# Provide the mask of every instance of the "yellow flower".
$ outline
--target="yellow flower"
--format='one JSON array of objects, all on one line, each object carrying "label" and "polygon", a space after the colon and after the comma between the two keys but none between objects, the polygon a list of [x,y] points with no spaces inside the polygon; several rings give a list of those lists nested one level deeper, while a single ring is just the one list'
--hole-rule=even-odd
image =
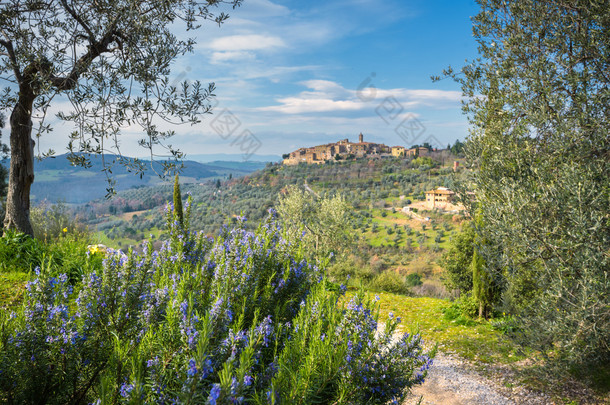
[{"label": "yellow flower", "polygon": [[67,227],[64,227],[62,231],[65,233],[67,233],[68,230]]},{"label": "yellow flower", "polygon": [[89,249],[90,253],[94,254],[98,252],[99,250],[98,246],[96,245],[92,245],[88,247],[90,248]]}]

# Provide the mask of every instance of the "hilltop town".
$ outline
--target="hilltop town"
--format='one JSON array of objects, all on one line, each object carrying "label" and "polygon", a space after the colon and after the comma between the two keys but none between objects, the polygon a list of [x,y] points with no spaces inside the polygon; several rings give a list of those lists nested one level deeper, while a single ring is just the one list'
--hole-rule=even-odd
[{"label": "hilltop town", "polygon": [[416,147],[408,149],[402,146],[396,146],[390,147],[384,144],[369,142],[364,142],[364,136],[360,132],[358,142],[350,142],[349,139],[344,139],[337,142],[305,148],[300,148],[284,156],[283,165],[296,165],[300,163],[315,164],[321,164],[330,160],[341,160],[353,158],[390,156],[401,157],[401,156],[408,157],[424,156],[429,154],[430,150],[425,147]]}]

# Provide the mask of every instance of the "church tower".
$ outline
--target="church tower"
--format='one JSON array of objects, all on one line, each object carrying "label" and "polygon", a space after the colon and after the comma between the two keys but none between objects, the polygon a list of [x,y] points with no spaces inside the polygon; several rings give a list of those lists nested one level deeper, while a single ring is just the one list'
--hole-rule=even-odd
[{"label": "church tower", "polygon": [[359,135],[359,143],[363,143],[363,135],[361,132]]}]

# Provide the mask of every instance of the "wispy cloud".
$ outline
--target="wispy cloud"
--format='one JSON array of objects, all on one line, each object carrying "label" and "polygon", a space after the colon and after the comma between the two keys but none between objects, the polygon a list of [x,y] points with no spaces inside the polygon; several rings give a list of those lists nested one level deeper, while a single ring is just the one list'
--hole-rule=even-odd
[{"label": "wispy cloud", "polygon": [[[374,108],[369,98],[359,96],[358,90],[345,88],[338,83],[326,80],[310,80],[300,83],[311,90],[301,92],[296,96],[277,98],[278,105],[260,107],[259,111],[269,111],[287,114],[300,114],[345,111],[356,111]],[[461,93],[457,91],[394,88],[396,89],[364,89],[367,95],[374,94],[376,102],[375,106],[387,98],[395,100],[404,108],[414,108],[420,106],[425,106],[435,108],[445,108],[449,102],[451,108],[455,108],[455,103],[461,99]]]},{"label": "wispy cloud", "polygon": [[213,40],[209,45],[210,48],[216,51],[222,51],[226,52],[237,51],[262,50],[280,47],[284,47],[285,45],[284,41],[279,37],[268,35],[250,34],[248,35],[234,35],[221,37]]},{"label": "wispy cloud", "polygon": [[215,64],[242,61],[249,60],[253,60],[257,57],[253,52],[243,51],[230,51],[228,52],[213,52],[210,58],[210,63]]}]

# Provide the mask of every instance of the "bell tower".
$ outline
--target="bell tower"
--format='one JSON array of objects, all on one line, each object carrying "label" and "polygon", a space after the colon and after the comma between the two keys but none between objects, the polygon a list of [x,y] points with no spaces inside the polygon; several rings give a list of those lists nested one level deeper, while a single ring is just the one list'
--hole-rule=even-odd
[{"label": "bell tower", "polygon": [[361,132],[359,135],[359,143],[363,143],[363,135]]}]

